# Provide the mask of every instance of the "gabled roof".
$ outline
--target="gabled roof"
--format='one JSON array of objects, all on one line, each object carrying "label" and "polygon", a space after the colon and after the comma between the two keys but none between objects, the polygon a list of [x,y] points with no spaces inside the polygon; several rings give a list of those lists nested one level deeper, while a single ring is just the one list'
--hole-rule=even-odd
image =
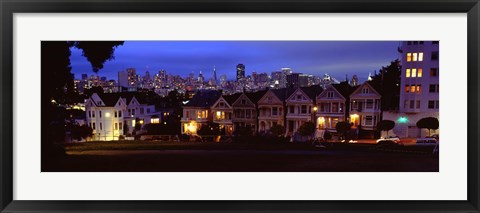
[{"label": "gabled roof", "polygon": [[221,93],[220,91],[210,90],[208,91],[203,91],[196,93],[190,101],[186,104],[185,103],[185,107],[191,107],[208,108],[212,106],[218,99],[221,95]]},{"label": "gabled roof", "polygon": [[262,91],[258,91],[251,93],[245,93],[248,98],[255,104],[257,104],[257,103],[263,96],[268,91],[264,90],[260,90]]},{"label": "gabled roof", "polygon": [[[325,90],[321,92],[321,93],[317,95],[317,99],[325,97],[326,95],[325,93],[329,91],[332,91],[338,94],[340,97],[341,98],[346,100],[346,97],[349,97],[347,93],[347,96],[346,96],[339,91],[339,89],[337,89],[337,85],[340,89],[343,87],[345,87],[345,85],[342,85],[338,86],[338,84],[330,84],[332,85],[327,85]],[[348,91],[348,88],[343,89],[346,91]]]},{"label": "gabled roof", "polygon": [[119,93],[96,93],[100,98],[106,106],[110,107],[115,106],[115,105],[118,101],[121,98],[126,99],[126,103],[129,104],[133,98],[134,97],[141,104],[153,104],[155,103],[155,99],[159,97],[156,93],[151,93],[131,92],[123,92]]},{"label": "gabled roof", "polygon": [[227,102],[230,106],[240,97],[241,93],[234,93],[236,94],[227,95],[223,95],[223,97]]},{"label": "gabled roof", "polygon": [[323,90],[323,88],[321,86],[317,85],[312,85],[314,86],[306,87],[300,87],[300,88],[311,100],[315,100],[317,95],[321,93]]},{"label": "gabled roof", "polygon": [[350,94],[351,95],[349,96],[354,95],[363,87],[366,86],[370,88],[375,93],[379,96],[381,96],[381,95],[378,91],[377,92],[374,88],[370,83],[366,82],[365,82],[359,86]]},{"label": "gabled roof", "polygon": [[290,88],[275,89],[269,90],[272,91],[281,101],[285,102],[288,97],[297,89],[295,88],[294,88],[288,87]]}]

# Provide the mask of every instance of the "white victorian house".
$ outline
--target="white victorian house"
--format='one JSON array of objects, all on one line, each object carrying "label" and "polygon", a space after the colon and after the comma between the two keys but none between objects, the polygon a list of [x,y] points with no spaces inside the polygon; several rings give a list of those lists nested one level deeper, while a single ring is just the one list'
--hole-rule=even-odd
[{"label": "white victorian house", "polygon": [[325,90],[316,97],[317,111],[316,115],[317,115],[316,123],[318,129],[322,129],[333,130],[335,129],[337,123],[346,120],[346,104],[347,98],[342,95],[337,89],[336,87],[337,85],[326,85]]},{"label": "white victorian house", "polygon": [[93,140],[109,141],[114,140],[118,140],[120,136],[134,133],[136,130],[140,130],[144,124],[153,123],[159,123],[160,121],[155,111],[155,105],[147,102],[140,93],[109,93],[99,94],[95,93],[87,99],[85,104],[86,116],[86,124],[93,129]]},{"label": "white victorian house", "polygon": [[356,89],[350,96],[350,122],[353,123],[353,127],[357,127],[361,124],[362,129],[369,130],[375,130],[376,124],[380,121],[381,117],[381,97],[380,93],[375,90],[368,82],[365,82]]},{"label": "white victorian house", "polygon": [[229,95],[223,95],[215,102],[211,108],[212,115],[214,123],[218,123],[221,130],[223,131],[224,128],[224,130],[226,135],[232,135],[233,133],[233,120],[232,122],[233,114],[233,108],[232,106],[235,101],[240,95],[238,92],[237,94]]},{"label": "white victorian house", "polygon": [[285,127],[285,106],[284,104],[286,89],[278,89],[276,90],[268,90],[258,102],[258,109],[259,113],[258,117],[259,127],[258,132],[263,133],[268,132],[272,126],[277,124]]},{"label": "white victorian house", "polygon": [[300,87],[295,90],[286,100],[286,107],[287,111],[286,116],[286,131],[288,135],[292,135],[297,132],[298,128],[305,123],[310,121],[314,123],[315,115],[313,110],[315,103],[315,98],[321,91],[321,87],[310,86],[312,87]]}]

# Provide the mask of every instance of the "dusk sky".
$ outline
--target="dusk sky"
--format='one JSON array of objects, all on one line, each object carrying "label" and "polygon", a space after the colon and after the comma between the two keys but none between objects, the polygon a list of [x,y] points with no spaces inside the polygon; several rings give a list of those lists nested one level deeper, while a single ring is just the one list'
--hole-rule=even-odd
[{"label": "dusk sky", "polygon": [[[367,79],[368,74],[380,69],[399,57],[397,50],[399,41],[126,41],[123,46],[119,46],[115,51],[115,59],[106,62],[103,69],[99,71],[98,76],[105,76],[109,79],[118,80],[117,72],[131,67],[136,68],[138,74],[143,76],[148,68],[152,76],[162,69],[166,70],[168,74],[179,75],[183,77],[194,71],[196,78],[201,70],[206,79],[211,79],[214,64],[217,70],[217,78],[226,73],[228,79],[235,79],[236,65],[242,62],[246,67],[246,75],[250,75],[254,70],[258,73],[266,72],[270,75],[272,71],[278,71],[283,67],[287,67],[298,73],[304,73],[321,76],[326,73],[340,80],[344,80],[346,74],[350,80],[352,75],[356,74],[361,82]],[[81,54],[80,50],[73,48],[71,59],[72,70],[76,78],[80,78],[83,73],[90,75],[94,74],[89,63]]]}]

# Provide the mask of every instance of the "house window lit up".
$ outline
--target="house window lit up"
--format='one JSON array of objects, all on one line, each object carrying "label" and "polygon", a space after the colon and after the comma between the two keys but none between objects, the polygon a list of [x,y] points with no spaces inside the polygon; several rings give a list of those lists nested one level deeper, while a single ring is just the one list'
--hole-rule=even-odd
[{"label": "house window lit up", "polygon": [[412,59],[412,53],[407,53],[407,62],[410,62]]},{"label": "house window lit up", "polygon": [[132,127],[135,127],[136,125],[136,120],[132,120]]},{"label": "house window lit up", "polygon": [[150,123],[155,124],[156,124],[160,123],[160,119],[157,117],[152,117],[150,121]]},{"label": "house window lit up", "polygon": [[216,120],[221,120],[225,119],[225,112],[219,111],[217,111],[216,114]]},{"label": "house window lit up", "polygon": [[423,61],[423,52],[419,52],[421,53],[417,53],[419,54],[418,57],[418,61]]},{"label": "house window lit up", "polygon": [[325,128],[325,118],[323,117],[319,117],[318,120],[318,128],[321,129]]},{"label": "house window lit up", "polygon": [[412,55],[413,57],[413,61],[417,61],[418,60],[417,55],[417,53],[413,53]]},{"label": "house window lit up", "polygon": [[197,118],[207,118],[208,116],[208,111],[207,110],[203,110],[201,111],[197,111]]},{"label": "house window lit up", "polygon": [[185,123],[184,125],[184,129],[185,133],[196,134],[197,130],[197,123],[194,121],[193,121],[189,123]]},{"label": "house window lit up", "polygon": [[422,77],[422,72],[423,72],[422,68],[419,68],[417,72],[417,77]]},{"label": "house window lit up", "polygon": [[411,69],[406,69],[406,76],[408,79],[411,75]]},{"label": "house window lit up", "polygon": [[417,69],[412,69],[412,75],[410,76],[415,77],[417,76]]}]

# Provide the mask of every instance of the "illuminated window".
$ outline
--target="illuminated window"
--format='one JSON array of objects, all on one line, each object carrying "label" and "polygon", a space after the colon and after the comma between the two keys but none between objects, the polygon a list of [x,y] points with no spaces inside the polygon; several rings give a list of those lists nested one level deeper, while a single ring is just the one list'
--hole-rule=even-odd
[{"label": "illuminated window", "polygon": [[406,69],[406,76],[408,79],[411,75],[411,70],[410,69]]},{"label": "illuminated window", "polygon": [[417,61],[418,60],[417,55],[417,53],[413,53],[412,56],[413,54],[413,61]]},{"label": "illuminated window", "polygon": [[152,117],[150,123],[157,124],[160,122],[160,119],[155,117]]},{"label": "illuminated window", "polygon": [[416,87],[416,91],[417,93],[421,93],[421,85],[417,85]]},{"label": "illuminated window", "polygon": [[405,92],[408,93],[410,92],[410,87],[411,86],[407,85],[405,87]]},{"label": "illuminated window", "polygon": [[201,118],[201,111],[197,111],[197,118]]},{"label": "illuminated window", "polygon": [[412,69],[412,73],[411,77],[416,77],[417,75],[417,69]]},{"label": "illuminated window", "polygon": [[[410,92],[413,93],[415,92],[415,85],[411,85],[410,88]],[[412,108],[413,108],[413,107],[412,106]]]},{"label": "illuminated window", "polygon": [[418,57],[418,61],[423,61],[423,52],[419,52],[421,53],[417,53],[419,54]]},{"label": "illuminated window", "polygon": [[412,59],[412,53],[407,53],[407,62],[410,62]]},{"label": "illuminated window", "polygon": [[422,77],[422,70],[423,72],[422,68],[419,68],[417,73],[417,77]]},{"label": "illuminated window", "polygon": [[132,120],[132,127],[135,127],[136,123],[136,120]]}]

